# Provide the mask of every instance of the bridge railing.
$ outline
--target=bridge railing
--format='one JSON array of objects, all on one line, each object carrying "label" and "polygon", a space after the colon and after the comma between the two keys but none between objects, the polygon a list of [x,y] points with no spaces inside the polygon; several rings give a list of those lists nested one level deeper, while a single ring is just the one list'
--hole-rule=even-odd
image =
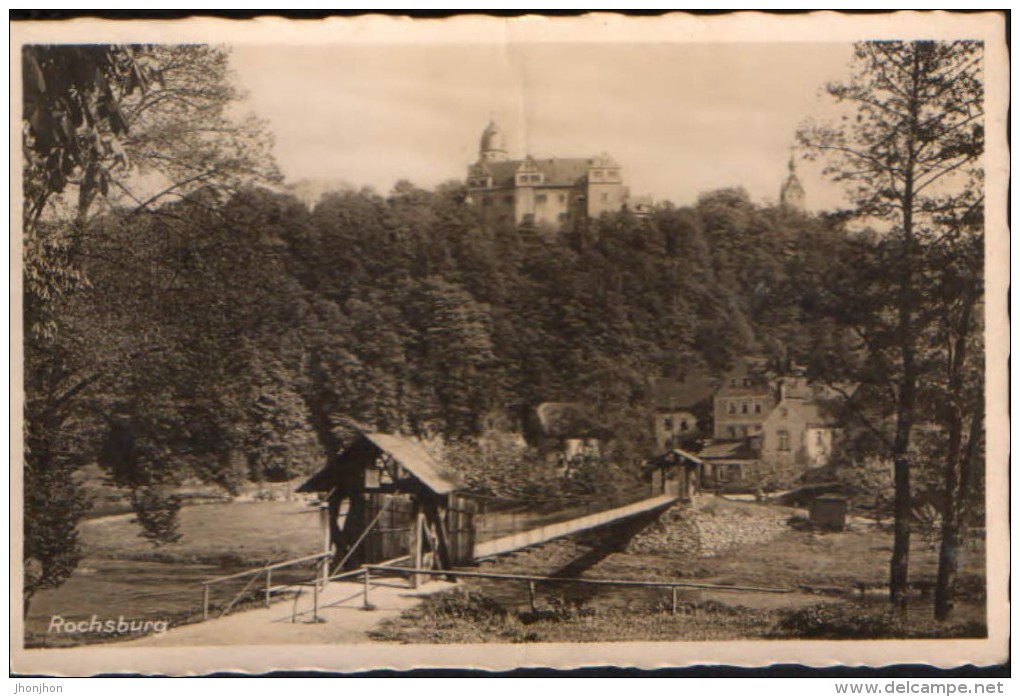
[{"label": "bridge railing", "polygon": [[250,577],[248,583],[233,597],[220,614],[219,618],[227,615],[241,599],[251,592],[260,578],[264,578],[264,602],[268,608],[273,591],[283,588],[298,587],[307,584],[301,583],[290,583],[277,587],[273,587],[273,572],[290,567],[315,563],[318,567],[316,583],[321,583],[326,579],[328,572],[327,562],[332,555],[329,551],[283,561],[231,574],[208,579],[202,582],[203,594],[203,621],[209,619],[210,611],[211,591],[215,585]]},{"label": "bridge railing", "polygon": [[406,568],[377,565],[366,565],[360,570],[364,572],[363,597],[363,605],[366,609],[371,607],[369,596],[372,574],[392,573],[414,575],[438,576],[501,580],[523,582],[527,584],[530,608],[532,612],[536,611],[537,585],[554,583],[602,586],[669,589],[671,593],[671,612],[676,615],[678,604],[678,590],[683,589],[692,589],[739,592],[752,592],[785,594],[794,592],[795,589],[670,581],[647,581],[628,579],[598,579],[571,577],[485,572]]}]

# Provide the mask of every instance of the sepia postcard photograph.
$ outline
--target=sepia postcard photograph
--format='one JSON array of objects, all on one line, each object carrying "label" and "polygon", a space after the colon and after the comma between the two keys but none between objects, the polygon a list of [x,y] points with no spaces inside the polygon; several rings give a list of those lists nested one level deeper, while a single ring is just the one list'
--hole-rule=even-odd
[{"label": "sepia postcard photograph", "polygon": [[907,12],[865,16],[830,12],[781,15],[758,13],[417,18],[372,16],[320,19],[11,22],[12,421],[11,426],[11,671],[54,676],[111,673],[207,674],[214,671],[574,668],[580,667],[990,665],[1009,660],[1007,78],[1006,18],[996,13]]}]

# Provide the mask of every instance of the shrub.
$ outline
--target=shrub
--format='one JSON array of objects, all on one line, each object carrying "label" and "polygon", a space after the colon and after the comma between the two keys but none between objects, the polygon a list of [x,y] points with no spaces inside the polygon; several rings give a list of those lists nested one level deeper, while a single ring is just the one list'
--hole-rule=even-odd
[{"label": "shrub", "polygon": [[932,619],[928,613],[909,615],[904,615],[886,606],[878,607],[848,603],[821,603],[793,611],[782,618],[776,625],[778,635],[805,638],[850,639],[898,638],[908,637],[915,638],[980,637],[987,636],[987,628],[983,623],[974,621],[940,623]]}]

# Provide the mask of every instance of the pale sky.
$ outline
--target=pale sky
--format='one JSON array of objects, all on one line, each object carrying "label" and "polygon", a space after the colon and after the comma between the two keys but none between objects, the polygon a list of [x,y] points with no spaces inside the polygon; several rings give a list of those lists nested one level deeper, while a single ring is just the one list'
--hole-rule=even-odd
[{"label": "pale sky", "polygon": [[[845,79],[851,44],[772,43],[522,44],[505,45],[459,45],[235,46],[231,58],[251,110],[268,121],[275,135],[277,160],[289,182],[304,179],[344,180],[356,186],[371,185],[384,194],[401,177],[428,188],[450,179],[463,179],[467,165],[477,159],[478,139],[491,114],[504,130],[511,157],[585,157],[608,151],[621,165],[632,193],[689,204],[703,191],[740,184],[759,202],[776,202],[797,127],[806,117],[831,115],[835,109],[820,90],[827,81]],[[840,201],[839,191],[821,179],[819,165],[802,162],[797,166],[812,210],[830,208]]]}]

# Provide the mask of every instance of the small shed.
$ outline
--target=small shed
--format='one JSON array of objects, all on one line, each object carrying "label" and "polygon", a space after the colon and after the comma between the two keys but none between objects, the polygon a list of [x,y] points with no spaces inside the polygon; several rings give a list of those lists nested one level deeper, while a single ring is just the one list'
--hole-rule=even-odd
[{"label": "small shed", "polygon": [[822,528],[841,531],[846,528],[847,502],[845,497],[834,495],[824,495],[812,499],[809,511],[809,517],[812,524]]},{"label": "small shed", "polygon": [[702,471],[702,486],[706,489],[711,489],[719,491],[729,489],[743,489],[756,484],[756,473],[760,465],[759,454],[747,439],[728,441],[713,440],[698,453],[704,464]]},{"label": "small shed", "polygon": [[674,448],[646,462],[646,469],[651,469],[652,487],[654,493],[663,493],[675,495],[683,499],[689,500],[698,492],[701,475],[701,471],[704,464],[703,460],[694,454],[678,448]]},{"label": "small shed", "polygon": [[339,568],[409,556],[417,568],[448,568],[472,560],[474,541],[473,511],[468,502],[455,494],[462,486],[461,478],[453,471],[436,460],[417,441],[394,434],[363,431],[349,446],[298,488],[298,492],[316,492],[324,495],[328,508],[329,541]]}]

